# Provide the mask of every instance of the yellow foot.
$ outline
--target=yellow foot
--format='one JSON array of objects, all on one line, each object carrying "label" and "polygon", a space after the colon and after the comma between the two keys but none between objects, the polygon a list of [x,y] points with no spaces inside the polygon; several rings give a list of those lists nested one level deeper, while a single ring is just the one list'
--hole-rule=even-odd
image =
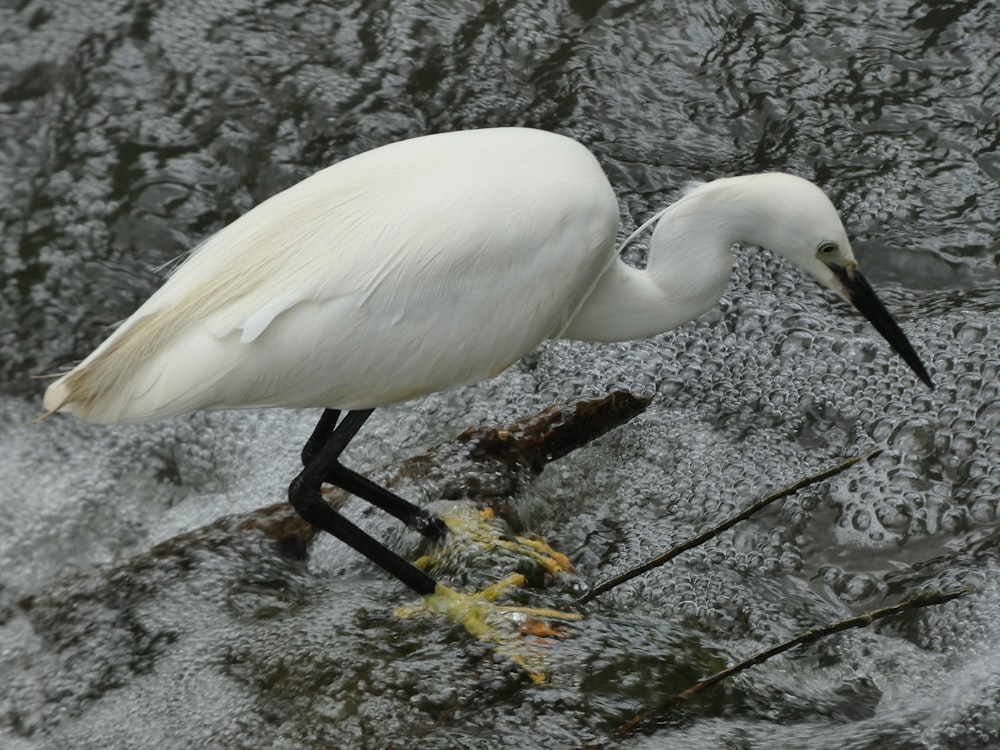
[{"label": "yellow foot", "polygon": [[[498,538],[495,544],[516,554],[521,554],[530,557],[547,570],[552,577],[556,577],[560,572],[575,572],[574,567],[566,555],[553,549],[544,539],[536,535],[520,536]],[[495,515],[492,509],[488,508],[479,511],[480,517],[485,521],[494,521]]]},{"label": "yellow foot", "polygon": [[[487,552],[503,550],[515,558],[529,561],[545,570],[552,578],[563,572],[573,572],[574,568],[566,555],[556,551],[544,540],[535,536],[511,536],[505,532],[502,522],[498,521],[490,509],[480,511],[470,508],[462,508],[452,514],[440,516],[451,532],[445,542],[446,548],[476,548]],[[428,569],[443,556],[438,550],[413,562],[420,569]]]},{"label": "yellow foot", "polygon": [[[510,587],[523,585],[524,575],[513,574],[479,592],[460,593],[439,583],[433,594],[425,596],[422,604],[400,607],[394,613],[401,617],[419,617],[434,614],[441,615],[461,625],[472,635],[491,646],[495,652],[517,663],[528,675],[535,685],[545,681],[545,674],[541,663],[546,638],[558,638],[563,634],[546,621],[553,620],[572,621],[582,619],[580,614],[550,609],[495,605],[495,600]],[[535,641],[527,641],[526,636],[535,636]]]}]

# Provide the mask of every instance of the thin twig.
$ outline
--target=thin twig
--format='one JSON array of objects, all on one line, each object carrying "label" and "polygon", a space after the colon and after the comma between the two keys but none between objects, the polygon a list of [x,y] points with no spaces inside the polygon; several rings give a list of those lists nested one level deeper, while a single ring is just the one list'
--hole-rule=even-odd
[{"label": "thin twig", "polygon": [[872,611],[825,626],[817,627],[767,650],[762,651],[695,684],[658,705],[642,712],[616,728],[615,736],[624,736],[633,732],[638,726],[661,713],[671,706],[686,700],[724,680],[797,646],[815,642],[823,638],[848,629],[865,627],[876,621],[915,609],[942,604],[960,597],[973,590],[969,587],[944,592],[930,591],[922,592],[896,605]]},{"label": "thin twig", "polygon": [[592,589],[577,600],[576,605],[585,604],[601,594],[650,570],[665,564],[684,552],[702,544],[738,523],[749,518],[775,501],[789,496],[806,487],[826,479],[839,473],[859,462],[873,457],[882,452],[882,448],[877,447],[867,452],[850,458],[834,466],[804,478],[763,498],[743,511],[708,530],[659,555],[621,573],[600,582]]}]

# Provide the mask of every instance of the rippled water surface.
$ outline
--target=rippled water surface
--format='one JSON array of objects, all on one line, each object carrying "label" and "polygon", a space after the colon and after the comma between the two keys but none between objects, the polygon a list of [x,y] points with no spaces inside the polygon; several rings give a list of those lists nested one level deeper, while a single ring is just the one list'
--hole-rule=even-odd
[{"label": "rippled water surface", "polygon": [[[173,2],[26,0],[0,6],[0,745],[11,748],[573,747],[604,742],[617,724],[720,667],[814,626],[891,603],[924,587],[974,586],[975,595],[777,658],[618,742],[631,747],[855,748],[988,747],[1000,744],[1000,591],[997,586],[1000,482],[1000,254],[996,239],[1000,199],[1000,16],[989,2],[537,2]],[[621,388],[655,396],[646,414],[551,467],[515,500],[522,522],[571,556],[579,579],[537,585],[523,596],[536,603],[566,602],[577,580],[594,582],[703,529],[767,491],[879,443],[884,453],[593,603],[570,639],[552,649],[548,684],[529,688],[512,667],[450,625],[392,616],[409,594],[331,539],[318,543],[308,561],[288,559],[252,536],[239,543],[207,533],[182,557],[156,552],[158,543],[218,519],[281,500],[315,413],[212,413],[127,428],[88,427],[61,418],[34,425],[44,383],[31,377],[77,361],[156,287],[168,262],[250,207],[322,166],[384,143],[425,133],[497,125],[527,125],[573,135],[593,149],[619,194],[623,236],[695,179],[772,169],[792,171],[819,182],[843,213],[862,266],[929,366],[938,388],[926,391],[859,316],[768,253],[747,248],[719,307],[696,322],[651,340],[618,345],[551,344],[496,380],[381,411],[351,449],[356,466],[389,466],[477,423],[503,423],[556,402]],[[350,512],[409,555],[416,542],[353,506]],[[643,263],[641,242],[627,256]]]}]

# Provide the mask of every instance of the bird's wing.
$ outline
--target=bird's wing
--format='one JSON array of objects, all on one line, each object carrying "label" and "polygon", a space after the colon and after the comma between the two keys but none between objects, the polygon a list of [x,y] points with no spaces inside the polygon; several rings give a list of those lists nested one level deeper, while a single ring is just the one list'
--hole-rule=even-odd
[{"label": "bird's wing", "polygon": [[[496,132],[495,136],[456,134],[400,143],[339,163],[272,197],[204,242],[152,297],[81,365],[49,388],[44,405],[94,421],[134,421],[197,409],[251,405],[372,405],[490,376],[566,324],[612,253],[618,206],[599,166],[579,144],[548,134],[528,135],[531,131]],[[339,389],[320,385],[326,380],[340,382]],[[513,149],[497,141],[514,138]]]}]

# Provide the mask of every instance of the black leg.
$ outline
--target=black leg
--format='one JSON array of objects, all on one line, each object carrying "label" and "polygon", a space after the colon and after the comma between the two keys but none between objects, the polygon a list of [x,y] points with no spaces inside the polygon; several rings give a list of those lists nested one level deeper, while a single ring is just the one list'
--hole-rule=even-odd
[{"label": "black leg", "polygon": [[369,502],[404,522],[406,526],[413,529],[427,538],[435,540],[441,539],[447,532],[447,527],[441,519],[384,488],[364,476],[345,467],[339,462],[329,468],[323,477],[325,481]]},{"label": "black leg", "polygon": [[324,501],[320,492],[320,483],[304,482],[305,469],[289,486],[289,500],[300,516],[313,525],[333,535],[366,557],[420,595],[424,596],[435,593],[438,581],[393,552],[335,511]]},{"label": "black leg", "polygon": [[437,585],[436,580],[397,555],[335,511],[322,499],[321,486],[324,481],[339,487],[383,509],[426,536],[437,539],[443,536],[447,528],[440,519],[340,464],[339,457],[373,410],[348,412],[338,425],[339,410],[326,409],[302,451],[304,467],[289,487],[289,500],[300,516],[315,526],[335,536],[371,560],[422,596],[433,593]]},{"label": "black leg", "polygon": [[[407,526],[432,539],[440,539],[447,531],[447,527],[439,518],[344,466],[339,461],[339,457],[373,411],[369,409],[348,412],[337,426],[329,432],[336,420],[337,411],[326,409],[303,451],[304,457],[308,450],[313,457],[303,472],[315,473],[321,480],[338,487],[376,506],[404,522]],[[319,451],[309,446],[318,442],[318,434],[325,431],[330,433]]]},{"label": "black leg", "polygon": [[303,466],[307,467],[311,464],[320,450],[333,433],[340,415],[340,411],[333,409],[325,409],[321,417],[309,438],[302,449],[301,456]]}]

